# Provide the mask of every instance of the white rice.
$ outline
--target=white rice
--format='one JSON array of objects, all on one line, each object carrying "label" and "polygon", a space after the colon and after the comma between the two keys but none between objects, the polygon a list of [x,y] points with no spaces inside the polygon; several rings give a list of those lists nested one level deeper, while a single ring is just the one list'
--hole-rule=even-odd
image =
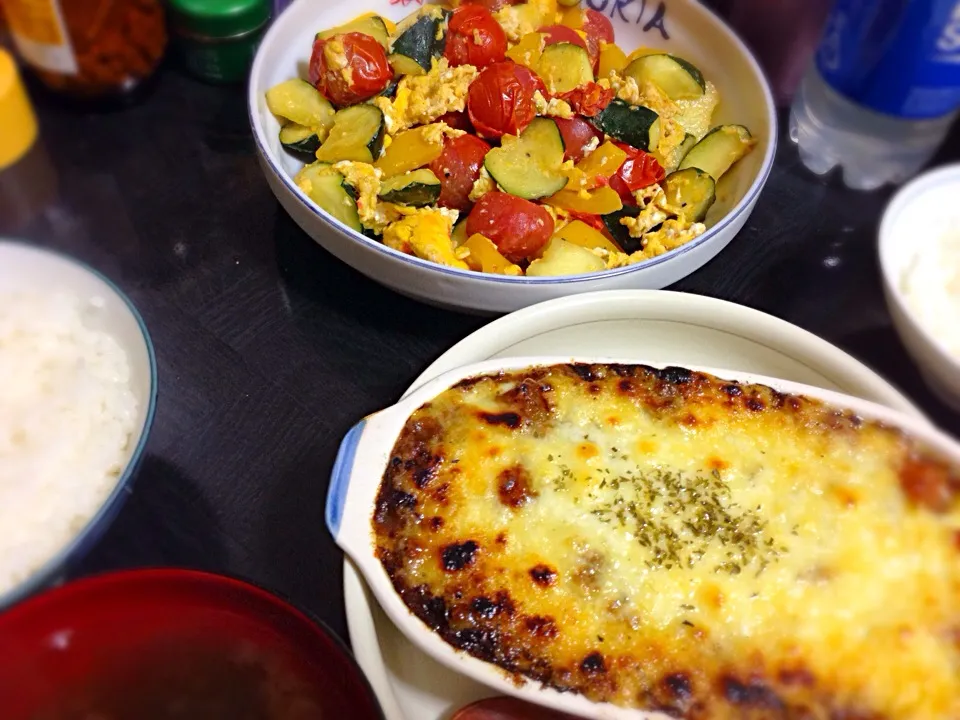
[{"label": "white rice", "polygon": [[101,506],[124,469],[138,408],[130,387],[130,371],[126,353],[110,335],[85,326],[85,314],[95,311],[96,300],[85,301],[65,293],[49,294],[0,290],[0,595],[24,581],[69,542]]}]

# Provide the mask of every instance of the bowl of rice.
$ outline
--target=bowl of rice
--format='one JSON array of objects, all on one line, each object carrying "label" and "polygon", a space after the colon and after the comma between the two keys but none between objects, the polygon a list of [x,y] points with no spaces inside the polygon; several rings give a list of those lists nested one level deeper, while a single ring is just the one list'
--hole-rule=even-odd
[{"label": "bowl of rice", "polygon": [[119,511],[142,455],[154,414],[157,388],[156,360],[149,332],[134,305],[111,281],[74,259],[24,243],[0,238],[0,411],[0,610],[61,579],[70,565],[89,550]]}]

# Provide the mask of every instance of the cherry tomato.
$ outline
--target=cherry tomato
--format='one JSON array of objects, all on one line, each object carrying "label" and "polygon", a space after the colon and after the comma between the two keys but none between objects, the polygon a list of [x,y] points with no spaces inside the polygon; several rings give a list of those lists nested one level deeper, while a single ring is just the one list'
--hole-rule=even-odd
[{"label": "cherry tomato", "polygon": [[583,14],[583,31],[589,36],[609,43],[613,43],[615,39],[613,26],[609,18],[594,9],[586,8]]},{"label": "cherry tomato", "polygon": [[471,84],[468,91],[467,108],[470,119],[479,135],[491,139],[498,139],[504,134],[518,135],[535,118],[536,110],[533,98],[535,91],[544,88],[540,79],[532,70],[508,60],[490,65],[483,70]]},{"label": "cherry tomato", "polygon": [[617,147],[627,153],[627,158],[622,164],[615,175],[611,176],[609,185],[619,194],[624,203],[635,205],[636,201],[631,192],[664,180],[665,171],[653,155],[622,143],[616,143]]},{"label": "cherry tomato", "polygon": [[610,43],[614,42],[614,31],[611,21],[601,13],[589,8],[583,11],[583,24],[582,29],[586,34],[587,49],[590,56],[595,75],[599,69],[599,54],[601,41]]},{"label": "cherry tomato", "polygon": [[466,111],[450,111],[437,118],[436,122],[445,122],[449,127],[471,133],[474,131]]},{"label": "cherry tomato", "polygon": [[488,9],[477,5],[465,5],[457,8],[449,19],[445,45],[444,54],[451,66],[472,65],[480,69],[504,59],[507,48],[507,40],[504,30]]},{"label": "cherry tomato", "polygon": [[542,27],[537,31],[545,36],[544,41],[545,45],[564,43],[571,43],[587,49],[587,45],[585,40],[575,29],[562,25],[552,25]]},{"label": "cherry tomato", "polygon": [[[392,79],[393,74],[383,47],[374,37],[362,33],[353,32],[333,37],[314,45],[314,54],[320,49],[320,78],[315,84],[335,105],[342,106],[352,105],[367,99],[382,91]],[[311,78],[313,74],[313,57],[311,63]]]},{"label": "cherry tomato", "polygon": [[616,91],[611,88],[607,89],[592,81],[582,86],[561,94],[558,96],[567,102],[576,113],[589,117],[595,116],[608,105],[616,95]]},{"label": "cherry tomato", "polygon": [[585,39],[577,30],[564,25],[552,25],[539,28],[538,32],[545,35],[544,42],[547,45],[562,43],[569,43],[577,45],[587,50],[590,60],[595,73],[599,64],[599,45],[595,42],[590,44],[589,39]]},{"label": "cherry tomato", "polygon": [[429,168],[441,181],[441,191],[438,201],[439,206],[456,209],[462,211],[470,207],[469,195],[474,183],[479,176],[485,155],[490,148],[488,144],[476,136],[467,134],[458,137],[446,139],[441,155],[430,163]]},{"label": "cherry tomato", "polygon": [[551,214],[540,205],[507,193],[499,192],[489,192],[481,197],[474,206],[467,219],[466,231],[468,237],[478,232],[491,240],[505,257],[513,262],[517,262],[535,255],[547,242],[553,233],[554,223]]},{"label": "cherry tomato", "polygon": [[553,118],[561,134],[564,144],[564,160],[573,160],[576,164],[584,155],[584,146],[594,138],[598,138],[601,143],[603,139],[603,134],[583,119],[579,118]]},{"label": "cherry tomato", "polygon": [[323,93],[325,91],[321,80],[323,75],[322,68],[322,60],[324,40],[317,38],[314,42],[310,59],[308,76],[310,83]]}]

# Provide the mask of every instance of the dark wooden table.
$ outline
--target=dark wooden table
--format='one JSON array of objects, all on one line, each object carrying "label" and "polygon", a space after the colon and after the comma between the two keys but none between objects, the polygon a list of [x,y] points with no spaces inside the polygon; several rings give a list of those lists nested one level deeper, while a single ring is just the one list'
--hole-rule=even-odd
[{"label": "dark wooden table", "polygon": [[[328,476],[340,438],[360,416],[395,401],[413,378],[441,352],[489,320],[430,308],[398,296],[343,265],[312,242],[280,209],[260,172],[249,133],[242,89],[211,88],[166,70],[146,101],[125,111],[102,114],[72,112],[35,93],[44,146],[58,174],[58,194],[17,234],[84,259],[119,283],[141,310],[156,345],[160,377],[159,405],[143,468],[117,521],[75,574],[132,566],[178,565],[234,574],[259,582],[311,610],[345,637],[340,554],[324,529],[323,508]],[[928,392],[892,328],[882,296],[875,246],[878,219],[891,191],[863,194],[814,177],[800,165],[795,148],[782,131],[775,170],[747,226],[718,258],[673,288],[731,300],[775,314],[828,339],[873,366],[909,394],[942,425],[957,431],[960,420]],[[956,131],[935,162],[960,160],[960,134]]]}]

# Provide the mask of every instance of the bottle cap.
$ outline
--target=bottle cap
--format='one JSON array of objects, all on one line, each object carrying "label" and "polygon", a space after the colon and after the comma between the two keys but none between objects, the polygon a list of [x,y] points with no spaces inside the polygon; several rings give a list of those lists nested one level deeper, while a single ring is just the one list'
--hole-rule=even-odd
[{"label": "bottle cap", "polygon": [[170,0],[169,5],[173,21],[178,30],[188,34],[212,38],[225,38],[250,32],[262,26],[270,18],[270,5],[268,0]]},{"label": "bottle cap", "polygon": [[11,165],[23,156],[33,144],[37,136],[37,121],[16,65],[11,55],[0,46],[0,124],[4,128],[0,135],[0,169]]}]

